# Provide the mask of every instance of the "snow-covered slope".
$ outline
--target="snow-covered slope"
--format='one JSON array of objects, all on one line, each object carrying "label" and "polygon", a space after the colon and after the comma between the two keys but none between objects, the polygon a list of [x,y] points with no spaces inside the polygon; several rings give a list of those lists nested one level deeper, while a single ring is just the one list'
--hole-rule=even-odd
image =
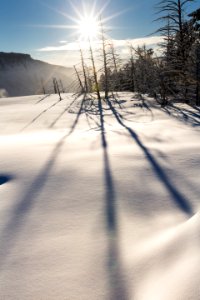
[{"label": "snow-covered slope", "polygon": [[81,98],[76,99],[70,94],[62,94],[63,100],[59,101],[56,95],[46,97],[36,96],[0,99],[0,284],[0,299],[13,300],[45,299],[50,300],[111,300],[200,300],[200,226],[199,203],[200,187],[199,183],[200,147],[200,138],[198,129],[199,111],[185,106],[196,119],[195,129],[180,118],[175,108],[170,108],[170,112],[159,109],[151,99],[139,100],[126,93],[122,93],[118,102],[112,101],[102,106],[95,101],[92,107],[89,101],[82,102]]},{"label": "snow-covered slope", "polygon": [[4,96],[18,96],[38,94],[43,93],[43,88],[47,94],[54,92],[52,79],[56,77],[61,90],[63,89],[66,91],[73,91],[72,83],[74,79],[73,70],[74,69],[49,64],[44,62],[32,59],[30,55],[17,53],[4,53],[0,52],[0,98]]}]

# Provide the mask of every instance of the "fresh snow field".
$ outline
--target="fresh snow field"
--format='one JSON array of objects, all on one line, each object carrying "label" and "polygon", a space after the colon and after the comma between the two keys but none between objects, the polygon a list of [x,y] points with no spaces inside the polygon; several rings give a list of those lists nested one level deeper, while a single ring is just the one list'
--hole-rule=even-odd
[{"label": "fresh snow field", "polygon": [[173,107],[162,109],[148,97],[141,98],[129,93],[120,93],[117,103],[112,99],[101,107],[98,102],[80,98],[75,100],[72,94],[64,94],[61,102],[57,95],[10,98],[0,98],[0,300],[196,300],[200,299],[200,217],[199,212],[200,196],[200,109],[178,104]]}]

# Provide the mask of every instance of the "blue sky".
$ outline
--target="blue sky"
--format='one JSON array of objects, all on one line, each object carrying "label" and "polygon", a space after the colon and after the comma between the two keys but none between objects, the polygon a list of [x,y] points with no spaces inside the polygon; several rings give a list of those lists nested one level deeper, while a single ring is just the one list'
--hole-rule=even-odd
[{"label": "blue sky", "polygon": [[[78,0],[71,0],[72,6],[69,0],[0,0],[0,26],[1,30],[0,39],[0,51],[30,53],[33,57],[54,63],[61,63],[60,57],[63,57],[63,51],[69,57],[74,55],[73,50],[65,50],[61,41],[67,41],[67,43],[74,43],[74,38],[71,34],[74,29],[67,28],[63,29],[57,28],[53,28],[52,25],[72,25],[73,23],[70,19],[62,15],[63,12],[70,16],[77,17],[73,8],[73,4],[80,12],[82,9],[82,1]],[[116,14],[116,16],[108,21],[107,25],[114,28],[108,33],[116,40],[121,40],[143,38],[157,29],[158,24],[153,22],[155,15],[155,6],[158,0],[111,0],[102,14],[105,18]],[[103,0],[96,0],[96,12],[108,1]],[[94,1],[90,0],[84,0],[86,7],[92,7]],[[195,9],[199,4],[190,4],[189,10]],[[69,64],[70,59],[63,64]]]}]

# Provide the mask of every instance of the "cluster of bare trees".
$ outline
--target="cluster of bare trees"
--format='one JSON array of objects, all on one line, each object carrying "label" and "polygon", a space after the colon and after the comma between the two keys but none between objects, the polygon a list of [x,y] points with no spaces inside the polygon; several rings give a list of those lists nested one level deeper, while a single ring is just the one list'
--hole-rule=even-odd
[{"label": "cluster of bare trees", "polygon": [[99,100],[101,97],[100,93],[103,92],[106,100],[109,94],[115,91],[129,91],[141,93],[147,93],[157,98],[163,105],[167,104],[169,100],[176,99],[190,103],[200,105],[200,8],[189,15],[186,10],[187,4],[194,0],[163,0],[157,4],[158,21],[163,22],[157,32],[163,36],[163,41],[160,47],[162,50],[160,55],[156,55],[152,49],[149,49],[144,46],[135,48],[130,44],[128,45],[130,54],[125,63],[122,64],[114,46],[112,42],[107,37],[101,21],[100,24],[101,29],[100,40],[100,57],[97,64],[97,57],[94,53],[94,50],[91,41],[89,40],[88,54],[84,56],[83,51],[80,46],[81,69],[74,68],[78,79],[80,90],[85,93],[96,92]]},{"label": "cluster of bare trees", "polygon": [[100,27],[100,34],[98,42],[94,43],[88,37],[88,48],[84,52],[80,44],[80,64],[77,65],[80,67],[74,66],[75,73],[77,77],[77,81],[79,86],[79,91],[82,93],[96,93],[98,100],[100,100],[103,92],[105,100],[108,99],[108,95],[116,89],[116,84],[119,83],[119,64],[119,58],[116,52],[113,44],[111,40],[107,38],[105,29],[101,20],[99,21]]},{"label": "cluster of bare trees", "polygon": [[57,94],[59,95],[59,99],[62,100],[61,93],[65,93],[65,91],[62,80],[60,78],[59,80],[55,77],[53,77],[52,80],[52,84],[51,84],[48,82],[44,82],[44,81],[42,78],[40,83],[41,85],[41,91],[45,96],[45,94],[49,94],[52,93]]}]

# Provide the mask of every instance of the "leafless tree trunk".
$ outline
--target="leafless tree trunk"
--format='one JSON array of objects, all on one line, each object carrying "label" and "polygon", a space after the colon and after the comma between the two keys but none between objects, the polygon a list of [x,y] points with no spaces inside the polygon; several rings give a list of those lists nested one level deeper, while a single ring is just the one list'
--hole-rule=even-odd
[{"label": "leafless tree trunk", "polygon": [[42,89],[44,96],[46,93],[44,82],[42,78],[41,81]]},{"label": "leafless tree trunk", "polygon": [[81,62],[82,68],[84,79],[85,89],[85,93],[88,93],[89,92],[87,80],[86,70],[84,61],[83,52],[80,46],[80,50]]},{"label": "leafless tree trunk", "polygon": [[114,71],[112,78],[114,88],[116,91],[120,91],[121,89],[121,85],[119,75],[119,71],[118,73],[119,69],[118,62],[117,60],[118,56],[115,51],[114,44],[112,42],[108,45],[110,46],[110,50],[111,58],[113,63]]},{"label": "leafless tree trunk", "polygon": [[107,59],[106,46],[105,33],[103,27],[103,25],[101,20],[100,18],[101,34],[102,47],[103,55],[104,70],[105,78],[105,99],[108,99],[108,94],[109,90],[108,83],[108,66]]},{"label": "leafless tree trunk", "polygon": [[94,79],[96,91],[98,99],[99,100],[101,100],[100,92],[99,87],[97,75],[95,64],[94,56],[92,46],[90,38],[89,40],[88,38],[89,44],[90,58],[92,63],[92,67]]},{"label": "leafless tree trunk", "polygon": [[53,83],[55,95],[57,93],[59,96],[60,102],[62,99],[59,86],[56,78],[53,78]]},{"label": "leafless tree trunk", "polygon": [[77,70],[76,66],[74,64],[74,69],[79,83],[81,90],[82,93],[84,90],[84,89],[81,79]]},{"label": "leafless tree trunk", "polygon": [[63,94],[65,92],[62,81],[61,79],[59,80],[62,92]]}]

